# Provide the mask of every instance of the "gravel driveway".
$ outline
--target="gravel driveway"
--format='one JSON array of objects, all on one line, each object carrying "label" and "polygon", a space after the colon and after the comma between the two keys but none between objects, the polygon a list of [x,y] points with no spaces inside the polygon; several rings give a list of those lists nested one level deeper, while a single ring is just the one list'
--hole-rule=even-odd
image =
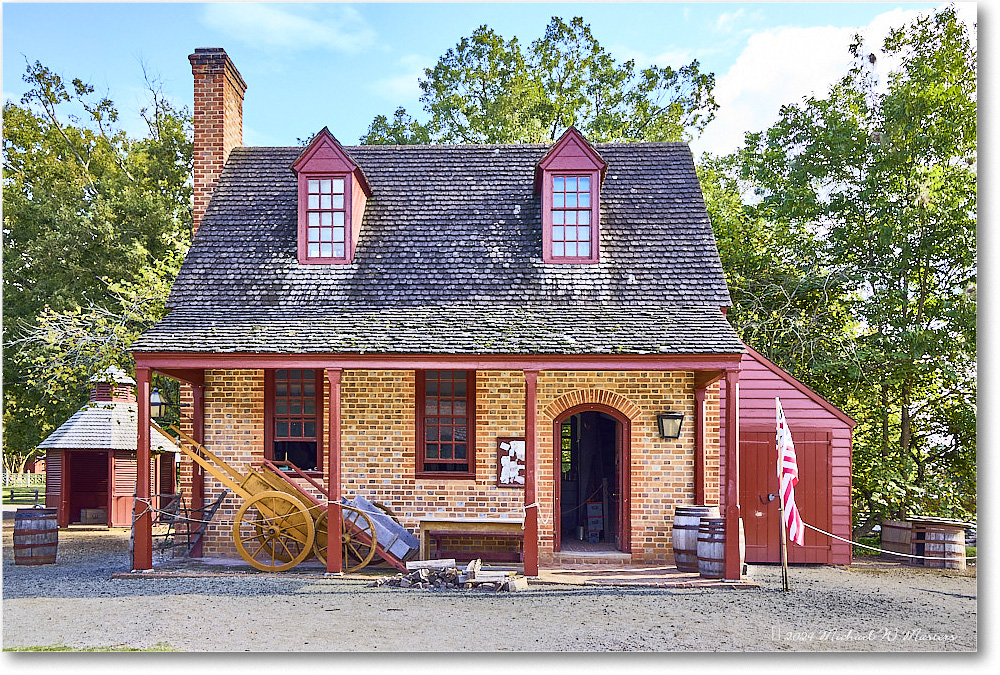
[{"label": "gravel driveway", "polygon": [[3,532],[3,648],[36,646],[166,648],[184,651],[592,651],[621,650],[660,651],[973,651],[977,649],[977,582],[975,574],[860,565],[850,568],[792,567],[792,592],[781,591],[779,567],[751,566],[750,577],[761,584],[760,589],[707,589],[598,588],[560,585],[532,585],[527,592],[498,594],[475,591],[417,591],[368,587],[372,578],[317,578],[291,574],[159,579],[111,579],[110,574],[129,570],[128,532],[60,532],[58,564],[34,567],[13,565],[11,521],[7,520]]}]

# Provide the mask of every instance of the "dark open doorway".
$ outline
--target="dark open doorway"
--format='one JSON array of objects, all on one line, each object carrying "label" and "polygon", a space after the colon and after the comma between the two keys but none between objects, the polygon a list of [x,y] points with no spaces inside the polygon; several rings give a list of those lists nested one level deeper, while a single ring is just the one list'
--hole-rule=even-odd
[{"label": "dark open doorway", "polygon": [[614,551],[627,549],[627,537],[622,537],[622,530],[627,528],[622,497],[626,481],[622,477],[624,433],[623,422],[607,412],[590,409],[565,415],[557,421],[559,479],[558,501],[560,513],[558,551]]},{"label": "dark open doorway", "polygon": [[[109,461],[107,452],[78,451],[67,453],[70,457],[69,468],[69,512],[68,516],[70,524],[106,524],[109,495]],[[96,517],[96,522],[87,522]]]}]

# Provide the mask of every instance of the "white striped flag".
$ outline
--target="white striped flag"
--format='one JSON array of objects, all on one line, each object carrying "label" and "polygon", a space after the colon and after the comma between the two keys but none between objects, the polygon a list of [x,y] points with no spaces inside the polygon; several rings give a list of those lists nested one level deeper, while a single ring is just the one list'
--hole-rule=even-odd
[{"label": "white striped flag", "polygon": [[804,526],[795,503],[794,494],[794,488],[798,481],[798,472],[796,456],[791,432],[784,415],[780,401],[776,396],[776,443],[778,462],[778,474],[780,489],[780,496],[785,523],[791,540],[800,546],[804,546]]}]

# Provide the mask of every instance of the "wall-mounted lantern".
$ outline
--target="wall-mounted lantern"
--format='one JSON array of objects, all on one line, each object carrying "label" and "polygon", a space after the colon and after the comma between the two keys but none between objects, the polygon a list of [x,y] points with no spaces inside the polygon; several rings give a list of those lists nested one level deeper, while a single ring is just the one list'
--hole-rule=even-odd
[{"label": "wall-mounted lantern", "polygon": [[150,414],[151,418],[155,419],[164,417],[167,412],[167,401],[161,394],[158,388],[154,388],[150,396],[149,402],[150,404]]},{"label": "wall-mounted lantern", "polygon": [[660,436],[665,439],[676,439],[680,437],[681,428],[684,417],[682,412],[668,411],[658,414],[657,418]]}]

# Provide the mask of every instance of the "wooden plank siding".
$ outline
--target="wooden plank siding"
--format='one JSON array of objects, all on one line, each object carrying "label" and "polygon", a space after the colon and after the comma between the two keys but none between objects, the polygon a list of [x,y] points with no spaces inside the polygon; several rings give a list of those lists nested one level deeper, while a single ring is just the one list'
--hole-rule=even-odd
[{"label": "wooden plank siding", "polygon": [[[779,397],[799,452],[800,482],[795,496],[804,521],[846,539],[850,538],[852,526],[851,501],[851,450],[853,421],[841,411],[750,347],[741,362],[739,415],[741,440],[740,457],[740,478],[762,471],[774,475],[775,397]],[[850,544],[807,530],[805,547],[797,552],[795,544],[789,547],[790,562],[848,564],[852,561]],[[747,560],[753,562],[751,552],[760,558],[755,562],[779,562],[776,545],[777,528],[770,532],[757,531],[764,526],[750,523],[761,504],[751,502],[760,497],[752,496],[741,486],[741,503],[747,540]],[[819,455],[828,457],[822,471],[811,465]],[[766,461],[752,449],[761,449],[767,443]],[[724,417],[720,422],[721,439],[724,444],[726,423]],[[811,479],[807,480],[805,474],[808,453]],[[720,388],[721,405],[725,405],[725,390]],[[820,547],[819,538],[829,542]],[[821,451],[819,443],[829,446]],[[724,449],[722,461],[724,471]]]},{"label": "wooden plank siding", "polygon": [[46,453],[46,481],[45,504],[47,508],[59,508],[62,489],[63,454],[61,450],[48,450]]}]

